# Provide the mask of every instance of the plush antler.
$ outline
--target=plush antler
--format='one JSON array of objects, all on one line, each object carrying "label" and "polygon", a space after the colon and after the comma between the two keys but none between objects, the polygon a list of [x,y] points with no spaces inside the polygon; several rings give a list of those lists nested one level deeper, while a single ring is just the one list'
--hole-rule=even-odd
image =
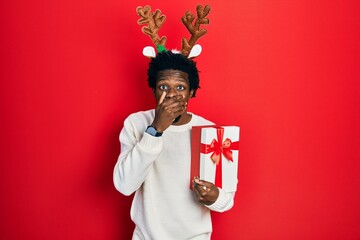
[{"label": "plush antler", "polygon": [[156,47],[160,44],[164,47],[166,42],[166,38],[165,36],[159,37],[158,32],[164,22],[166,18],[164,14],[163,16],[160,10],[156,10],[156,11],[152,13],[151,10],[150,6],[146,5],[148,6],[142,7],[140,6],[136,8],[136,11],[141,18],[137,21],[139,25],[148,24],[148,26],[143,26],[142,28],[142,32],[147,35],[149,35]]},{"label": "plush antler", "polygon": [[189,41],[183,37],[182,42],[182,47],[181,54],[188,56],[192,48],[195,44],[198,39],[207,33],[207,29],[200,29],[200,25],[203,24],[209,24],[209,19],[205,17],[207,16],[211,9],[209,5],[207,5],[204,7],[200,5],[199,4],[196,8],[198,18],[196,19],[194,25],[193,23],[195,16],[188,11],[185,14],[181,19],[184,24],[188,30],[191,34]]}]

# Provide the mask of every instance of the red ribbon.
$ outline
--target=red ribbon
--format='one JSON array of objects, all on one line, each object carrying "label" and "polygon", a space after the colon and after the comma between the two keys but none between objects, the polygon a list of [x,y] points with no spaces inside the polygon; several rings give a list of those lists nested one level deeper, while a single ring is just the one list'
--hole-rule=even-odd
[{"label": "red ribbon", "polygon": [[239,148],[239,142],[233,142],[228,138],[227,138],[223,141],[224,128],[217,128],[217,140],[215,139],[214,138],[210,144],[202,144],[201,143],[200,152],[205,154],[212,153],[211,158],[213,162],[217,165],[221,162],[222,158],[222,155],[230,161],[233,161],[232,152],[232,150],[238,150]]}]

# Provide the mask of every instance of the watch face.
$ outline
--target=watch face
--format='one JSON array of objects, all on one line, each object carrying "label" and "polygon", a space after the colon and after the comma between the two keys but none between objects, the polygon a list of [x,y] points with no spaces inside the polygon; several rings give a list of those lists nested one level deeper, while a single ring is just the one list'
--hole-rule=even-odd
[{"label": "watch face", "polygon": [[146,131],[148,133],[153,136],[156,136],[157,132],[155,128],[151,126],[149,126]]},{"label": "watch face", "polygon": [[157,131],[153,126],[149,126],[146,130],[146,132],[153,136],[156,136],[157,137],[162,135],[162,133],[157,132]]}]

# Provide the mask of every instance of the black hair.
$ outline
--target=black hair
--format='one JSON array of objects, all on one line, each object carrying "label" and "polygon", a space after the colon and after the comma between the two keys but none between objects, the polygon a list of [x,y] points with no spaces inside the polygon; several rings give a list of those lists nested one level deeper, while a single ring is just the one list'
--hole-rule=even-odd
[{"label": "black hair", "polygon": [[148,84],[150,88],[155,89],[156,87],[156,81],[158,76],[158,72],[164,70],[169,70],[169,69],[182,71],[188,74],[189,84],[190,90],[193,90],[193,95],[191,96],[195,98],[196,90],[201,87],[199,85],[199,74],[198,70],[194,61],[181,54],[170,52],[172,51],[165,51],[158,53],[156,57],[151,59],[148,70]]}]

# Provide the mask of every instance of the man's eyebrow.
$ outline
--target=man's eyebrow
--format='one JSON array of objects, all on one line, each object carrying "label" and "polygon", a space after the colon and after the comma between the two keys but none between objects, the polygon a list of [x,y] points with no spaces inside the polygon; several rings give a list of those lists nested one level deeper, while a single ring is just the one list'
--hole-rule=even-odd
[{"label": "man's eyebrow", "polygon": [[187,80],[183,78],[178,78],[180,79],[175,79],[178,80],[176,81],[187,82]]}]

